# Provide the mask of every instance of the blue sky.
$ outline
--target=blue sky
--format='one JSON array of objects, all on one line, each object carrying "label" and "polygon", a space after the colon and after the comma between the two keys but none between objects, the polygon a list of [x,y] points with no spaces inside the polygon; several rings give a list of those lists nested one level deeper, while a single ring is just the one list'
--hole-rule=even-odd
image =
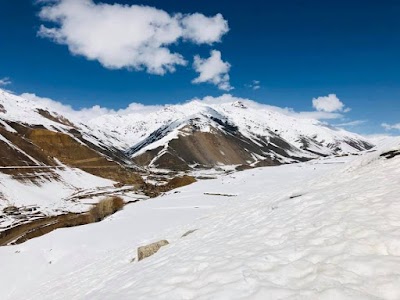
[{"label": "blue sky", "polygon": [[[42,30],[41,25],[50,30],[64,25],[49,19],[51,14],[47,11],[47,19],[38,13],[52,3],[37,4],[29,0],[2,0],[0,12],[0,79],[8,78],[12,82],[4,87],[17,93],[28,92],[58,100],[77,109],[97,105],[113,108],[123,108],[133,101],[148,104],[161,104],[181,102],[195,97],[216,96],[226,93],[282,107],[290,107],[298,111],[313,111],[312,99],[334,93],[351,111],[340,111],[344,118],[330,121],[333,125],[359,121],[346,129],[367,134],[387,132],[398,133],[395,129],[387,131],[380,124],[385,123],[392,125],[400,124],[400,1],[390,0],[377,1],[361,0],[296,0],[270,1],[266,0],[232,1],[223,0],[215,1],[150,0],[136,1],[101,1],[108,4],[147,5],[172,17],[177,13],[190,15],[198,13],[210,18],[220,13],[223,21],[215,19],[215,32],[184,33],[182,37],[166,45],[171,53],[178,53],[187,64],[179,63],[174,65],[175,71],[162,75],[153,73],[165,72],[165,65],[155,71],[150,70],[148,61],[138,70],[121,62],[116,36],[129,33],[120,30],[115,32],[103,30],[100,49],[88,49],[87,37],[82,37],[80,50],[73,53],[66,42],[55,41],[55,33]],[[79,38],[86,32],[92,37],[92,31],[100,30],[102,23],[76,24],[75,15],[83,12],[71,10],[64,12],[76,28],[63,33],[71,40]],[[203,68],[193,68],[194,55],[198,55],[200,66],[205,66],[212,50],[220,52],[219,67],[226,71],[209,80]],[[210,28],[197,20],[181,17],[182,23],[192,21],[197,31]],[[227,73],[232,91],[221,90],[221,83],[226,82]],[[89,17],[95,16],[98,11],[88,9]],[[151,51],[155,49],[135,48],[131,51]],[[229,31],[224,29],[222,21],[228,22]],[[92,60],[88,59],[93,53],[100,54]],[[91,7],[97,7],[100,1],[95,1]],[[119,55],[109,56],[111,50]],[[63,0],[61,2],[73,2],[78,0]],[[200,78],[197,83],[191,82],[196,78]],[[114,20],[122,20],[117,14]],[[127,25],[132,20],[127,17]],[[139,11],[139,17],[145,14]]]}]

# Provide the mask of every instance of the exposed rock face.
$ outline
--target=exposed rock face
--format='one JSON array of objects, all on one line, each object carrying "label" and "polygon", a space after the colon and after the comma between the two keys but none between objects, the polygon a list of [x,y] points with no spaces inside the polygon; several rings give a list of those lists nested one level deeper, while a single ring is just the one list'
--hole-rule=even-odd
[{"label": "exposed rock face", "polygon": [[382,154],[381,155],[381,156],[387,158],[387,159],[391,159],[397,156],[400,156],[400,150],[393,150],[391,151],[386,152]]},{"label": "exposed rock face", "polygon": [[62,116],[56,115],[57,114],[52,115],[49,111],[42,109],[37,109],[38,113],[44,117],[50,120],[61,124],[64,125],[72,127],[75,127],[75,125],[70,121],[66,118]]},{"label": "exposed rock face", "polygon": [[150,113],[144,112],[128,115],[111,114],[83,121],[72,114],[67,117],[47,106],[0,90],[0,143],[5,147],[1,151],[12,154],[0,157],[0,165],[9,166],[18,161],[23,165],[35,165],[42,164],[46,166],[58,165],[56,159],[68,165],[81,168],[93,174],[119,181],[124,177],[130,182],[137,180],[123,166],[136,167],[132,160],[138,165],[177,170],[187,170],[199,167],[211,168],[220,165],[265,166],[302,161],[329,155],[352,153],[371,148],[370,144],[358,135],[327,125],[316,120],[297,118],[278,111],[268,106],[243,99],[219,104],[211,104],[199,101],[193,101],[183,105],[172,105]]},{"label": "exposed rock face", "polygon": [[[296,117],[280,112],[273,108],[250,101],[236,101],[231,103],[211,104],[194,101],[183,105],[172,106],[153,113],[133,123],[137,124],[137,132],[133,133],[135,143],[127,152],[139,165],[178,170],[186,170],[198,167],[214,167],[220,165],[266,166],[310,160],[315,158],[333,155],[342,155],[367,150],[374,146],[360,136],[315,120]],[[133,131],[132,125],[128,128]]]},{"label": "exposed rock face", "polygon": [[167,186],[168,190],[170,190],[189,185],[197,181],[194,177],[186,175],[180,177],[176,177],[170,180],[167,184]]},{"label": "exposed rock face", "polygon": [[81,123],[73,122],[64,116],[45,107],[41,107],[39,103],[0,90],[0,160],[1,172],[7,173],[24,180],[35,181],[35,174],[40,174],[42,179],[57,180],[57,172],[53,172],[54,168],[61,168],[66,166],[79,168],[94,175],[127,184],[143,184],[142,178],[137,174],[138,170],[126,154],[124,145],[113,133],[106,133],[98,129],[93,129]]},{"label": "exposed rock face", "polygon": [[[66,165],[79,168],[91,174],[117,181],[130,184],[142,184],[143,180],[138,174],[128,169],[123,166],[124,162],[123,160],[127,158],[123,152],[116,149],[99,148],[81,137],[79,139],[75,134],[52,131],[44,128],[17,123],[8,122],[7,125],[14,129],[14,133],[0,127],[0,133],[3,137],[0,141],[0,166],[27,166],[38,167],[39,165],[55,167],[59,165],[58,160]],[[31,169],[10,169],[5,172],[23,174],[35,172]],[[46,173],[51,174],[51,169],[48,169]]]},{"label": "exposed rock face", "polygon": [[13,206],[7,206],[9,207],[5,207],[3,210],[3,213],[11,215],[19,214],[19,209],[17,207]]},{"label": "exposed rock face", "polygon": [[137,251],[138,261],[140,261],[144,259],[153,255],[158,252],[160,248],[169,244],[170,243],[166,240],[162,240],[148,245],[139,247]]},{"label": "exposed rock face", "polygon": [[256,142],[244,136],[234,127],[225,125],[223,130],[212,127],[210,132],[203,132],[197,129],[193,126],[187,126],[181,129],[182,134],[176,139],[171,140],[166,147],[162,147],[148,151],[132,158],[137,163],[143,165],[147,165],[151,164],[157,168],[177,170],[188,170],[193,166],[197,166],[209,168],[219,165],[244,165],[257,162],[261,160],[267,165],[276,165],[280,164],[279,160],[273,157],[275,153],[293,160],[300,159],[285,152],[295,150],[292,146],[278,136],[274,136],[270,141],[261,138]]}]

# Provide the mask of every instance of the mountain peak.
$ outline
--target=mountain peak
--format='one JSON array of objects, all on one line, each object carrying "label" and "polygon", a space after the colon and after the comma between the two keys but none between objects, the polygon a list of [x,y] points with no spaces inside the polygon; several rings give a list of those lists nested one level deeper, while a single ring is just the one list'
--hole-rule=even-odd
[{"label": "mountain peak", "polygon": [[234,108],[235,107],[245,109],[249,108],[241,101],[236,101],[231,104]]}]

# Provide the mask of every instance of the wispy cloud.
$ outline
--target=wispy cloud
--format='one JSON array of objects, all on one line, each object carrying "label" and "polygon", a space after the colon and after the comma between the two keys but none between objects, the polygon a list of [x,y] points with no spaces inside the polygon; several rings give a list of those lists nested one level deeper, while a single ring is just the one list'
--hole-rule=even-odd
[{"label": "wispy cloud", "polygon": [[400,123],[393,124],[383,123],[381,125],[384,129],[389,131],[392,130],[400,130]]},{"label": "wispy cloud", "polygon": [[351,121],[338,124],[335,124],[335,126],[342,127],[347,127],[358,126],[366,123],[368,121],[366,120],[353,120],[355,121]]},{"label": "wispy cloud", "polygon": [[250,84],[246,84],[245,87],[253,89],[253,90],[257,90],[261,88],[260,81],[258,80],[253,80]]},{"label": "wispy cloud", "polygon": [[12,83],[10,79],[7,77],[0,79],[0,86],[4,86],[9,85]]},{"label": "wispy cloud", "polygon": [[193,68],[200,75],[191,82],[196,84],[201,83],[210,83],[216,85],[220,89],[225,91],[229,91],[233,89],[230,83],[230,78],[229,73],[231,66],[228,62],[224,62],[221,57],[221,52],[216,50],[212,50],[209,58],[204,59],[197,55],[194,58]]},{"label": "wispy cloud", "polygon": [[228,23],[221,14],[209,17],[199,13],[189,14],[170,14],[163,10],[148,6],[96,3],[92,0],[53,0],[51,1],[41,1],[42,7],[39,15],[42,20],[54,23],[54,27],[41,26],[38,33],[39,36],[50,39],[56,43],[68,46],[70,52],[75,55],[80,55],[90,60],[98,60],[105,68],[116,69],[125,68],[138,71],[143,70],[149,73],[162,75],[168,72],[174,72],[177,66],[187,65],[186,61],[182,54],[172,51],[169,47],[183,41],[199,44],[211,44],[221,41],[222,36],[229,31]]}]

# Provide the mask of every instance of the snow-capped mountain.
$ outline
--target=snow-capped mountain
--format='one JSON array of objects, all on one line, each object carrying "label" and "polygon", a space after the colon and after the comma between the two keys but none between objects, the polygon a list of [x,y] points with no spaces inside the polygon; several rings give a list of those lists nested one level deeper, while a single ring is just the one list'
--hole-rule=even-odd
[{"label": "snow-capped mountain", "polygon": [[[52,168],[63,167],[76,167],[94,175],[118,181],[122,179],[127,180],[131,183],[141,181],[140,177],[133,173],[127,166],[134,166],[123,151],[127,146],[123,147],[117,137],[111,133],[106,133],[96,128],[90,128],[84,124],[70,120],[57,111],[52,107],[43,106],[31,100],[0,90],[0,166],[3,173],[28,174],[34,175],[44,167],[49,178],[55,177]],[[113,172],[108,171],[113,168]]]},{"label": "snow-capped mountain", "polygon": [[339,128],[335,128],[316,120],[295,117],[275,110],[269,106],[259,104],[249,100],[218,103],[208,103],[204,101],[192,101],[186,104],[164,107],[146,114],[108,115],[88,121],[91,127],[99,127],[103,124],[108,124],[103,129],[119,135],[120,139],[133,146],[127,152],[138,164],[166,168],[186,169],[190,166],[214,166],[220,164],[264,164],[287,163],[301,161],[323,156],[352,153],[372,148],[372,144],[362,137]]},{"label": "snow-capped mountain", "polygon": [[85,120],[75,119],[73,114],[66,117],[56,107],[48,106],[1,91],[0,96],[0,127],[3,131],[14,132],[13,123],[29,124],[29,126],[40,126],[49,131],[67,135],[76,141],[96,150],[108,159],[121,161],[128,163],[134,162],[139,165],[170,169],[188,169],[194,166],[211,167],[218,165],[247,165],[258,166],[303,161],[323,156],[349,154],[369,149],[374,146],[361,136],[328,125],[314,119],[300,118],[273,107],[248,100],[238,101],[234,98],[219,102],[202,100],[194,100],[184,104],[155,107],[149,110],[132,111],[124,114],[114,113],[104,114],[98,117]]}]

